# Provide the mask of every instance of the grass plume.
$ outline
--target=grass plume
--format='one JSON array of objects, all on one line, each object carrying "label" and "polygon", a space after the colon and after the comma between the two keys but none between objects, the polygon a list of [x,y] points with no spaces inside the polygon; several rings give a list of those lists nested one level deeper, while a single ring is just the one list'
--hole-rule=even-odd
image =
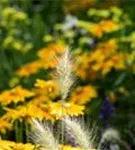
[{"label": "grass plume", "polygon": [[125,150],[131,150],[131,149],[126,142],[122,140],[118,131],[112,128],[108,129],[102,134],[102,137],[98,146],[98,149],[96,150],[101,150],[105,148],[101,146],[106,144],[103,144],[109,142],[114,143],[112,142],[117,143],[118,146],[119,144],[123,146],[125,148],[127,149]]},{"label": "grass plume", "polygon": [[33,119],[32,122],[33,133],[32,133],[30,137],[35,144],[38,144],[41,148],[45,148],[47,150],[59,150],[59,146],[57,141],[53,135],[53,134],[49,127],[45,124],[41,123],[42,122],[35,120],[37,119]]},{"label": "grass plume", "polygon": [[67,97],[71,87],[72,87],[73,83],[74,83],[74,79],[72,73],[72,62],[69,48],[67,46],[65,53],[62,55],[60,60],[58,60],[58,64],[56,68],[57,79],[60,87],[61,96],[63,101],[66,100]]},{"label": "grass plume", "polygon": [[94,134],[92,132],[94,131],[90,131],[87,129],[85,127],[79,120],[73,119],[72,119],[68,117],[68,118],[63,119],[63,121],[65,124],[66,128],[68,131],[69,132],[73,135],[76,141],[82,149],[83,150],[91,150],[93,148],[93,144]]}]

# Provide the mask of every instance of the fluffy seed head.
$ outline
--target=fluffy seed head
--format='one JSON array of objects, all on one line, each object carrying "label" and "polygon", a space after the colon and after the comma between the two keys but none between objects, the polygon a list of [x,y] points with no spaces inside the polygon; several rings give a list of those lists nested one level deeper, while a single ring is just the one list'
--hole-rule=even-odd
[{"label": "fluffy seed head", "polygon": [[57,67],[56,68],[57,79],[59,83],[60,87],[61,97],[62,95],[62,100],[65,100],[67,97],[71,87],[72,87],[72,86],[74,82],[73,76],[72,73],[72,63],[70,53],[70,51],[68,47],[65,52],[62,56],[60,60],[57,61],[59,62]]},{"label": "fluffy seed head", "polygon": [[108,129],[103,133],[102,138],[103,141],[108,140],[109,141],[116,140],[120,140],[120,136],[117,130],[111,128],[109,129]]},{"label": "fluffy seed head", "polygon": [[100,150],[103,144],[104,146],[105,144],[105,143],[109,142],[113,142],[111,143],[116,142],[120,142],[121,141],[120,136],[117,130],[116,130],[112,128],[108,129],[102,134],[102,137],[98,145],[98,150]]},{"label": "fluffy seed head", "polygon": [[66,128],[71,135],[72,133],[76,141],[80,146],[82,149],[83,150],[92,150],[93,145],[93,141],[94,135],[91,133],[94,131],[87,131],[89,130],[85,128],[83,124],[80,124],[82,123],[78,120],[69,118],[64,118],[66,119],[63,119],[64,124],[65,123]]},{"label": "fluffy seed head", "polygon": [[59,150],[58,143],[54,137],[51,130],[50,129],[47,125],[45,125],[42,123],[34,119],[32,121],[33,134],[32,132],[30,139],[31,138],[34,143],[39,145],[41,147],[46,149],[47,150]]}]

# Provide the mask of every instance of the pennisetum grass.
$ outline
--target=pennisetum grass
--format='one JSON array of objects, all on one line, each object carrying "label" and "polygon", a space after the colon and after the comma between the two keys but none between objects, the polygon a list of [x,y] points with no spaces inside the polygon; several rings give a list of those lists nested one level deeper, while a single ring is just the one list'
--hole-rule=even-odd
[{"label": "pennisetum grass", "polygon": [[34,133],[30,134],[30,138],[32,139],[34,143],[39,145],[39,147],[44,148],[47,150],[59,150],[59,146],[57,141],[54,137],[52,132],[48,126],[46,124],[42,123],[39,121],[35,119],[33,119],[32,122],[32,128],[33,132]]},{"label": "pennisetum grass", "polygon": [[74,136],[75,140],[81,148],[83,150],[89,150],[93,149],[94,136],[92,130],[90,131],[87,129],[81,121],[82,120],[73,119],[68,117],[68,118],[63,119],[63,121],[65,124],[65,126],[68,131],[68,132]]},{"label": "pennisetum grass", "polygon": [[[91,128],[91,130],[87,129],[82,122],[73,118],[66,117],[62,116],[62,123],[61,130],[63,136],[65,128],[69,134],[73,135],[74,138],[76,143],[79,145],[82,150],[91,150],[95,148],[96,149],[94,145],[94,141],[96,134],[96,133],[92,131],[95,129]],[[66,100],[73,84],[74,84],[74,78],[72,74],[72,64],[70,52],[69,48],[67,48],[65,52],[62,56],[60,60],[58,61],[59,63],[57,67],[56,68],[57,79],[60,87],[61,97],[61,102],[62,107],[64,107],[64,103],[66,103]],[[62,148],[60,148],[58,142],[53,135],[53,132],[47,125],[40,122],[34,119],[32,121],[32,127],[34,132],[31,135],[31,139],[37,144],[41,147],[46,149],[47,150],[62,150]],[[119,135],[117,131],[113,129],[109,129],[104,132],[100,141],[97,147],[98,150],[101,150],[102,148],[102,143],[107,139],[111,140],[114,139],[120,143],[123,143],[127,149],[128,150],[130,150],[128,146],[121,140]],[[62,135],[62,140],[61,145],[63,141],[64,140]]]},{"label": "pennisetum grass", "polygon": [[[58,64],[56,68],[56,75],[58,83],[59,83],[61,95],[61,101],[62,109],[64,106],[65,101],[66,103],[66,99],[71,88],[74,82],[73,76],[72,73],[72,68],[71,57],[69,48],[66,48],[66,50],[64,54],[62,56],[60,60],[58,60]],[[44,126],[39,122],[35,120],[33,120],[32,125],[34,128],[34,132],[33,136],[31,136],[33,141],[43,147],[47,149],[48,150],[58,150],[58,144],[49,128],[46,126]],[[62,144],[64,141],[64,137],[63,132],[64,134],[64,130],[63,121],[62,123],[61,130],[62,140]]]},{"label": "pennisetum grass", "polygon": [[74,78],[72,74],[72,61],[70,51],[68,47],[67,47],[65,52],[62,56],[60,60],[58,60],[58,64],[56,68],[56,74],[57,80],[59,84],[61,95],[61,97],[62,101],[65,101],[67,97],[69,92],[71,91],[70,89],[74,83]]},{"label": "pennisetum grass", "polygon": [[113,144],[112,145],[110,149],[113,150],[121,149],[119,147],[119,145],[121,145],[127,150],[131,150],[131,149],[127,143],[121,139],[120,135],[118,131],[112,128],[107,129],[104,133],[103,132],[99,145],[98,143],[98,148],[96,149],[101,150],[105,148],[101,145],[106,145],[104,143],[110,142],[111,143],[116,143],[118,144],[115,144],[115,147],[113,147]]},{"label": "pennisetum grass", "polygon": [[[69,47],[67,47],[64,54],[60,57],[62,58],[58,60],[58,64],[56,68],[56,77],[59,84],[61,96],[61,107],[63,113],[64,105],[66,102],[66,100],[70,91],[71,91],[71,88],[74,83],[74,78],[72,74],[72,61]],[[64,143],[64,126],[62,121],[61,124],[61,143]],[[62,116],[61,116],[62,118],[64,117]]]}]

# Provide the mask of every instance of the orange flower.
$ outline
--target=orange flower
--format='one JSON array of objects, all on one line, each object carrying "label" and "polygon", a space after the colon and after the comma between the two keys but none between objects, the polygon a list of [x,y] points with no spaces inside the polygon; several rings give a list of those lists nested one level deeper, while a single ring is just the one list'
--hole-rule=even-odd
[{"label": "orange flower", "polygon": [[[76,65],[77,67],[75,69],[76,74],[83,79],[90,79],[92,80],[99,76],[99,73],[101,73],[101,75],[106,75],[114,66],[116,69],[115,65],[117,65],[118,66],[115,62],[114,56],[116,56],[120,53],[117,52],[117,44],[115,39],[111,39],[111,40],[105,42],[98,45],[97,49],[96,49],[93,51],[92,52],[83,54],[77,57]],[[119,62],[119,67],[121,65],[122,67],[122,63],[120,63]],[[118,61],[120,62],[120,60]]]},{"label": "orange flower", "polygon": [[110,56],[110,53],[115,53],[117,48],[117,41],[115,39],[111,39],[103,43],[101,43],[99,44],[97,49],[94,51],[99,51],[97,50],[102,51],[103,54],[105,51],[106,56]]},{"label": "orange flower", "polygon": [[27,64],[26,64],[20,68],[20,69],[16,71],[16,74],[22,77],[27,77],[33,74],[38,72],[39,70],[39,69],[43,68],[47,69],[50,68],[54,68],[56,66],[57,62],[54,58],[54,56],[55,56],[59,55],[63,53],[65,49],[65,46],[63,44],[59,43],[55,43],[48,45],[48,47],[46,47],[38,51],[37,56],[38,54],[39,59],[36,60]]},{"label": "orange flower", "polygon": [[54,43],[49,45],[47,46],[49,47],[46,47],[38,51],[37,55],[38,55],[40,59],[40,63],[42,67],[42,68],[46,69],[51,68],[55,68],[58,62],[56,61],[55,57],[60,55],[61,54],[65,51],[65,46],[63,44],[59,43]]},{"label": "orange flower", "polygon": [[77,58],[75,66],[76,66],[74,69],[75,74],[83,79],[86,79],[88,76],[88,70],[90,70],[90,64],[89,66],[90,60],[90,55],[88,54],[84,54],[76,56]]},{"label": "orange flower", "polygon": [[1,93],[0,96],[0,101],[2,105],[7,105],[11,103],[12,102],[17,103],[21,101],[23,102],[25,99],[26,98],[32,97],[34,94],[34,93],[28,90],[21,87],[22,86],[18,86],[10,90],[6,90]]},{"label": "orange flower", "polygon": [[99,77],[99,73],[101,73],[101,75],[106,75],[116,64],[113,59],[115,58],[113,57],[118,55],[117,49],[117,45],[116,40],[112,39],[110,40],[105,42],[98,45],[97,49],[95,49],[95,51],[78,56],[77,63],[76,61],[77,67],[75,70],[76,74],[83,79],[95,79],[98,75]]},{"label": "orange flower", "polygon": [[38,51],[38,53],[37,53],[40,59],[45,59],[52,58],[54,56],[61,54],[65,51],[65,45],[61,43],[53,43],[44,48]]},{"label": "orange flower", "polygon": [[95,88],[93,86],[87,85],[89,86],[77,87],[77,88],[72,94],[70,100],[70,102],[72,102],[76,104],[82,104],[80,105],[85,104],[88,102],[92,100],[92,98],[93,98],[97,97],[97,93]]},{"label": "orange flower", "polygon": [[22,77],[27,77],[33,74],[38,72],[41,67],[41,62],[38,60],[31,62],[21,67],[20,69],[16,71],[16,74]]},{"label": "orange flower", "polygon": [[105,21],[101,21],[99,24],[95,24],[91,30],[90,31],[92,34],[100,38],[102,37],[103,33],[106,33],[104,32],[108,33],[113,31],[117,29],[118,29],[118,24],[115,22],[111,20],[103,20]]},{"label": "orange flower", "polygon": [[103,76],[107,74],[107,73],[111,71],[111,70],[114,66],[114,64],[112,60],[111,59],[107,61],[102,64],[102,66],[101,70],[102,68],[101,72]]},{"label": "orange flower", "polygon": [[44,59],[40,59],[40,62],[41,68],[46,69],[52,69],[56,67],[57,63],[56,59],[53,57],[49,58],[49,55],[48,58]]},{"label": "orange flower", "polygon": [[112,39],[108,41],[99,45],[97,49],[93,52],[92,51],[90,57],[90,61],[89,65],[91,65],[92,70],[98,73],[101,73],[101,75],[105,76],[106,74],[110,72],[112,68],[119,69],[125,69],[125,63],[124,54],[120,52],[117,51],[117,44],[115,40],[113,39]]}]

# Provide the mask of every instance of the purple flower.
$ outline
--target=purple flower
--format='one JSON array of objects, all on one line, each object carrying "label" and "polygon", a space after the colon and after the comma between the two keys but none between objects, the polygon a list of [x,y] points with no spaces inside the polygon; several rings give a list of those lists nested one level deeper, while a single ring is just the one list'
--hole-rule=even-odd
[{"label": "purple flower", "polygon": [[101,119],[106,126],[108,125],[108,119],[114,116],[115,111],[115,107],[113,103],[112,103],[108,97],[107,96],[100,108],[99,119]]}]

